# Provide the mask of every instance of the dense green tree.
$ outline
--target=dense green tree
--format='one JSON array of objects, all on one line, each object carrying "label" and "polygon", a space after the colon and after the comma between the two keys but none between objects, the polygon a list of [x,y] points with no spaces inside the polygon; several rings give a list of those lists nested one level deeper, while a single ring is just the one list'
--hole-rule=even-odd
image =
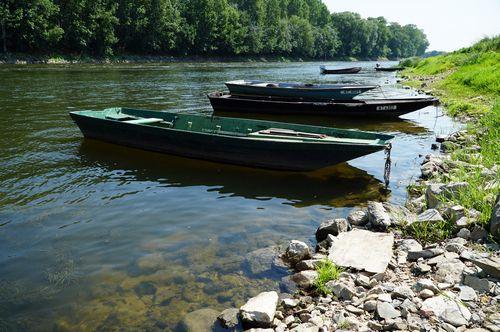
[{"label": "dense green tree", "polygon": [[266,55],[287,55],[314,58],[348,57],[373,58],[388,56],[394,58],[423,54],[428,45],[425,34],[414,25],[402,26],[396,23],[388,23],[383,17],[363,19],[360,15],[349,12],[331,14],[322,0],[0,0],[0,29],[3,53],[8,50],[26,52],[36,51],[47,52],[56,51],[107,56],[119,52],[170,54]]}]

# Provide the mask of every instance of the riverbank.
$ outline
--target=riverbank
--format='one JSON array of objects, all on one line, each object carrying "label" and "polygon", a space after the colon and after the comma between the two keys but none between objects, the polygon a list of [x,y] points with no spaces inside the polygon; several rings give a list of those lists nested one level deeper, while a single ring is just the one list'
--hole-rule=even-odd
[{"label": "riverbank", "polygon": [[500,331],[500,316],[498,312],[500,296],[500,231],[499,172],[500,109],[498,99],[498,39],[483,41],[468,49],[416,62],[403,74],[411,85],[428,90],[440,97],[451,115],[464,122],[465,129],[446,136],[437,135],[434,147],[442,152],[427,155],[422,162],[420,178],[408,187],[408,199],[405,206],[369,201],[366,208],[353,209],[347,218],[325,220],[316,231],[317,244],[313,250],[304,242],[294,240],[280,253],[265,255],[261,263],[275,269],[288,266],[291,274],[282,279],[279,292],[263,292],[239,308],[228,309],[220,313],[203,310],[204,322],[197,320],[202,311],[191,313],[183,321],[183,329],[195,331],[210,330],[213,325],[234,331],[253,328],[262,331],[406,330],[419,331]]},{"label": "riverbank", "polygon": [[5,54],[0,54],[0,65],[5,64],[15,65],[36,64],[115,64],[138,63],[157,63],[196,62],[290,62],[294,61],[298,62],[307,61],[327,62],[334,61],[396,61],[397,59],[392,60],[387,58],[371,59],[360,59],[353,57],[349,57],[325,59],[266,55],[258,56],[245,56],[241,57],[237,56],[220,56],[216,57],[208,56],[183,56],[161,55],[139,55],[125,54],[108,57],[96,57],[84,55],[50,54],[34,54],[9,53]]}]

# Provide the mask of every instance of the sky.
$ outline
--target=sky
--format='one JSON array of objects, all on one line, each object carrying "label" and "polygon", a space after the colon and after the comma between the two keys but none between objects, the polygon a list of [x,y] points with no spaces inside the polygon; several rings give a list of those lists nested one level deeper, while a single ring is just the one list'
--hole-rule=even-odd
[{"label": "sky", "polygon": [[428,50],[451,51],[470,45],[484,37],[500,34],[500,0],[323,0],[331,12],[337,12],[350,11],[358,13],[365,18],[383,16],[390,22],[397,22],[403,25],[412,23],[424,30],[430,43]]}]

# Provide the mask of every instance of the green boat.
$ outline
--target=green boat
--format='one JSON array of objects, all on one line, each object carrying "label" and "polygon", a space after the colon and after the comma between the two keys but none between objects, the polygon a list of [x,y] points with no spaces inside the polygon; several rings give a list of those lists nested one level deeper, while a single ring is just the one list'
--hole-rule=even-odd
[{"label": "green boat", "polygon": [[308,171],[322,168],[382,150],[388,145],[393,136],[368,132],[267,121],[196,115],[122,108],[110,108],[100,111],[74,111],[69,113],[85,137],[141,149],[206,160],[255,167],[284,170]]}]

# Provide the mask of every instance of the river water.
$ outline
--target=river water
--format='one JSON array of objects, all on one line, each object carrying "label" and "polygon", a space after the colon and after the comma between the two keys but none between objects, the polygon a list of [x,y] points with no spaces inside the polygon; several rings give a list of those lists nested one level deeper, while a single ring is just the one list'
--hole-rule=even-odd
[{"label": "river water", "polygon": [[[382,88],[371,93],[375,97],[416,95],[396,84],[395,74],[374,72],[374,62],[359,62],[366,70],[357,75],[319,76],[318,63],[187,63],[104,65],[26,65],[0,66],[0,330],[60,330],[75,331],[120,329],[175,330],[185,313],[202,308],[222,309],[239,305],[258,292],[278,288],[279,275],[266,273],[255,275],[250,272],[245,257],[251,251],[271,245],[282,245],[292,238],[313,242],[314,230],[324,218],[346,216],[352,208],[372,200],[405,201],[405,184],[418,175],[421,157],[429,152],[435,135],[450,132],[455,126],[437,107],[428,107],[397,120],[337,119],[298,118],[290,120],[347,128],[356,128],[394,134],[391,180],[388,190],[383,185],[384,152],[380,152],[326,169],[308,173],[268,171],[193,160],[141,151],[84,139],[66,113],[76,109],[97,109],[116,106],[210,114],[211,110],[205,94],[214,90],[224,90],[223,81],[242,78],[290,81],[326,82],[340,81],[381,84]],[[352,64],[327,63],[331,66]]]}]

